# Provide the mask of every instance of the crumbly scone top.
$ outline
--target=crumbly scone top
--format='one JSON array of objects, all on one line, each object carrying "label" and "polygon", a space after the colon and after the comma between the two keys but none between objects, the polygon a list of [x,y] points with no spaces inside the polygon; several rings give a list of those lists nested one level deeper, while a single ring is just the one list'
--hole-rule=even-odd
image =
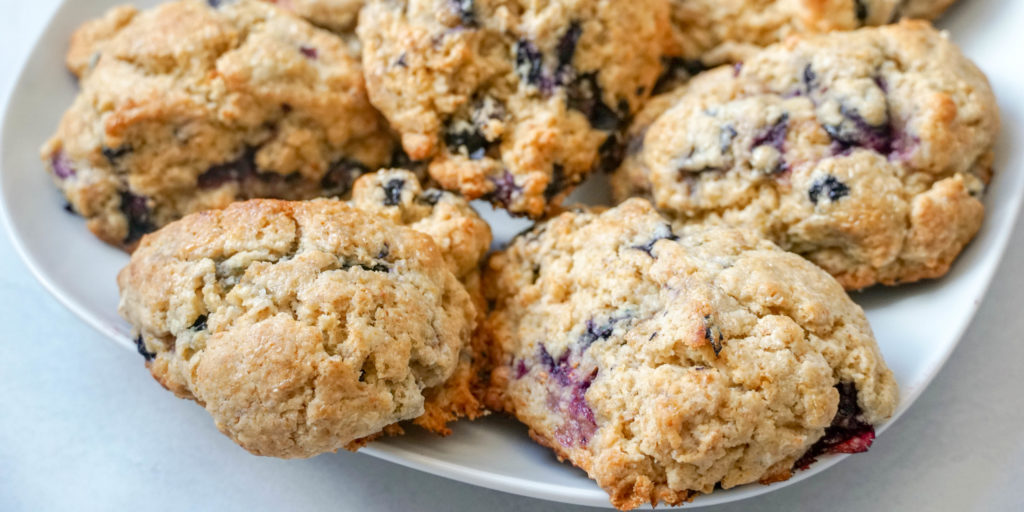
[{"label": "crumbly scone top", "polygon": [[360,61],[341,39],[269,4],[248,0],[214,9],[196,0],[181,0],[141,12],[121,7],[76,33],[68,59],[72,68],[79,69],[85,59],[92,65],[82,72],[81,92],[42,151],[45,163],[76,212],[87,218],[90,228],[107,242],[130,247],[143,234],[191,212],[225,206],[233,200],[260,197],[299,199],[348,193],[354,177],[390,162],[393,142],[386,124],[367,99]]},{"label": "crumbly scone top", "polygon": [[286,457],[305,457],[337,449],[399,421],[416,418],[424,412],[424,390],[442,385],[454,372],[474,326],[476,313],[468,293],[455,277],[434,242],[427,236],[336,200],[297,202],[255,200],[189,216],[145,237],[127,267],[119,274],[120,311],[139,331],[140,352],[147,356],[152,373],[163,385],[180,396],[195,399],[211,413],[219,429],[253,453]]},{"label": "crumbly scone top", "polygon": [[401,135],[403,148],[414,159],[430,159],[429,174],[447,189],[458,190],[471,199],[483,197],[518,214],[539,216],[606,158],[615,159],[615,133],[647,97],[658,74],[668,26],[667,0],[607,1],[560,0],[541,4],[507,0],[478,0],[458,2],[447,0],[374,0],[362,11],[359,31],[370,98]]},{"label": "crumbly scone top", "polygon": [[589,473],[610,495],[615,506],[630,508],[649,502],[679,503],[700,491],[786,477],[794,464],[824,432],[837,412],[839,383],[853,384],[864,421],[875,423],[891,416],[898,396],[894,379],[882,358],[863,313],[833,278],[808,262],[750,234],[722,227],[678,233],[644,200],[633,199],[603,213],[567,212],[516,238],[507,249],[492,256],[485,274],[485,292],[495,306],[482,328],[491,345],[493,368],[488,404],[513,413],[530,427],[532,436]]},{"label": "crumbly scone top", "polygon": [[752,228],[784,247],[805,256],[835,275],[847,288],[861,288],[878,282],[892,284],[942,275],[979,227],[984,212],[980,197],[991,172],[992,147],[1000,124],[995,99],[984,75],[945,36],[924,22],[906,20],[897,25],[805,38],[792,38],[733,66],[720,68],[698,76],[668,102],[651,102],[664,111],[642,134],[616,183],[618,197],[637,192],[650,195],[657,207],[682,222],[723,222]]}]

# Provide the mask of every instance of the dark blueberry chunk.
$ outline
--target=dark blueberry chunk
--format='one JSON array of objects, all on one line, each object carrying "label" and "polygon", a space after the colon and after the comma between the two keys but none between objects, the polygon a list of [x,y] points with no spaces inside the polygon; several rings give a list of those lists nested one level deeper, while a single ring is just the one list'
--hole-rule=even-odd
[{"label": "dark blueberry chunk", "polygon": [[131,145],[124,145],[117,148],[110,148],[104,145],[101,149],[101,152],[111,165],[115,165],[117,160],[132,151]]},{"label": "dark blueberry chunk", "polygon": [[653,90],[653,94],[658,94],[668,91],[676,86],[686,82],[694,76],[708,68],[698,60],[679,58],[681,57],[672,57],[670,58],[662,58],[662,74],[657,80]]},{"label": "dark blueberry chunk", "polygon": [[406,53],[404,51],[396,60],[393,65],[398,67],[405,68],[407,67]]},{"label": "dark blueberry chunk", "polygon": [[382,248],[378,253],[376,256],[376,259],[383,259],[387,257],[390,253],[390,248],[388,244],[384,243]]},{"label": "dark blueberry chunk", "polygon": [[440,200],[443,194],[443,191],[436,189],[429,189],[420,194],[416,201],[432,206],[437,204]]},{"label": "dark blueberry chunk", "polygon": [[307,58],[314,60],[318,58],[318,52],[316,48],[309,46],[303,45],[299,47],[300,53]]},{"label": "dark blueberry chunk", "polygon": [[444,135],[445,143],[449,149],[457,151],[460,148],[465,148],[466,154],[471,160],[479,160],[485,156],[487,150],[491,145],[482,132],[474,127],[464,123],[458,123],[461,127],[454,129],[449,129]]},{"label": "dark blueberry chunk", "polygon": [[142,335],[140,335],[135,338],[134,342],[136,346],[138,353],[144,357],[145,361],[150,362],[155,358],[156,354],[148,351],[144,342]]},{"label": "dark blueberry chunk", "polygon": [[51,155],[51,165],[54,173],[57,178],[63,180],[75,175],[76,173],[65,153],[61,150],[58,150]]},{"label": "dark blueberry chunk", "polygon": [[514,176],[509,171],[505,170],[501,176],[497,178],[490,178],[495,185],[495,189],[488,196],[489,199],[506,208],[512,204],[514,198],[522,192],[522,187],[516,184]]},{"label": "dark blueberry chunk", "polygon": [[124,190],[121,194],[121,201],[120,208],[122,212],[126,217],[128,224],[128,233],[123,242],[127,245],[131,244],[138,240],[144,235],[157,229],[151,218],[151,214],[145,197],[135,195]]},{"label": "dark blueberry chunk", "polygon": [[516,70],[520,77],[529,84],[540,86],[543,73],[542,64],[542,57],[540,52],[534,43],[528,40],[519,40],[516,44],[515,51]]},{"label": "dark blueberry chunk", "polygon": [[584,350],[596,341],[608,339],[614,331],[616,324],[628,317],[618,317],[612,316],[605,324],[596,324],[592,318],[586,321],[586,329],[581,336],[579,341],[581,346]]},{"label": "dark blueberry chunk", "polygon": [[74,215],[77,214],[72,204],[66,201],[63,207],[63,208],[66,212]]},{"label": "dark blueberry chunk", "polygon": [[[602,91],[597,80],[597,72],[583,74],[578,77],[567,87],[568,107],[579,111],[585,115],[593,128],[609,131],[618,129],[623,120],[618,113],[603,102],[602,97]],[[623,101],[618,108],[628,116],[629,105]]]},{"label": "dark blueberry chunk", "polygon": [[403,179],[391,179],[383,185],[384,195],[384,206],[394,206],[399,204],[401,200],[401,195],[405,182]]},{"label": "dark blueberry chunk", "polygon": [[866,21],[868,17],[868,7],[867,3],[863,0],[855,0],[855,14],[857,19],[859,23],[863,25]]},{"label": "dark blueberry chunk", "polygon": [[704,315],[704,321],[705,325],[704,330],[704,338],[712,348],[716,357],[719,355],[723,347],[724,337],[718,327],[713,325],[711,315]]},{"label": "dark blueberry chunk", "polygon": [[849,194],[849,187],[830,174],[816,180],[812,185],[808,193],[810,201],[816,205],[821,197],[827,198],[831,203]]},{"label": "dark blueberry chunk", "polygon": [[199,315],[194,322],[190,327],[191,330],[196,331],[206,330],[208,317],[205,315]]},{"label": "dark blueberry chunk", "polygon": [[451,7],[459,17],[462,24],[468,27],[475,27],[477,24],[476,14],[474,10],[474,0],[451,0],[450,5]]},{"label": "dark blueberry chunk", "polygon": [[210,7],[217,8],[221,5],[221,0],[207,0],[207,2]]},{"label": "dark blueberry chunk", "polygon": [[869,124],[856,110],[847,108],[841,104],[840,111],[844,119],[839,125],[823,125],[824,128],[832,140],[838,153],[844,153],[855,147],[865,148],[883,154],[891,153],[893,142],[893,131],[889,121],[877,126]]},{"label": "dark blueberry chunk", "polygon": [[555,72],[555,82],[559,84],[564,84],[569,82],[573,73],[572,62],[580,36],[582,31],[582,27],[578,21],[573,21],[564,34],[560,37],[556,47],[557,65]]},{"label": "dark blueberry chunk", "polygon": [[764,145],[768,145],[775,148],[782,154],[788,128],[789,113],[783,113],[772,125],[755,136],[752,142],[752,149]]},{"label": "dark blueberry chunk", "polygon": [[655,231],[652,238],[647,242],[641,245],[633,246],[630,248],[643,251],[654,259],[652,251],[655,244],[661,240],[668,240],[673,241],[678,240],[678,236],[673,233],[669,224],[661,224]]},{"label": "dark blueberry chunk", "polygon": [[857,390],[853,383],[844,382],[838,384],[836,388],[839,393],[839,402],[837,412],[831,424],[826,430],[824,436],[815,443],[793,466],[797,469],[805,469],[811,465],[819,455],[834,453],[860,453],[868,450],[872,443],[875,436],[873,426],[863,421],[861,408],[857,402]]},{"label": "dark blueberry chunk", "polygon": [[250,178],[256,173],[255,162],[255,148],[248,148],[238,159],[211,167],[197,178],[197,185],[201,188],[213,188],[218,187],[230,182],[236,182]]},{"label": "dark blueberry chunk", "polygon": [[321,180],[321,186],[326,196],[338,196],[346,194],[350,189],[354,181],[360,176],[370,171],[366,166],[357,161],[349,159],[342,159],[332,164],[328,171]]},{"label": "dark blueberry chunk", "polygon": [[802,76],[802,80],[806,93],[810,94],[812,90],[817,87],[817,76],[812,67],[810,63],[809,63],[804,66]]},{"label": "dark blueberry chunk", "polygon": [[358,377],[358,381],[361,382],[365,382],[366,373],[365,370],[361,369],[360,370]]}]

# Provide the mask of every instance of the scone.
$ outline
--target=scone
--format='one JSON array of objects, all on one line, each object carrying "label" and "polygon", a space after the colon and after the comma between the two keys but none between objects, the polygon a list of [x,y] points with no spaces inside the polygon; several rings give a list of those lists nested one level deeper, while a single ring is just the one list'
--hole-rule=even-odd
[{"label": "scone", "polygon": [[671,0],[671,14],[674,45],[666,62],[666,74],[660,83],[678,83],[706,67],[743,60],[756,49],[781,41],[790,35],[822,33],[837,30],[849,30],[892,23],[902,18],[936,19],[955,0]]},{"label": "scone", "polygon": [[992,149],[1000,125],[996,102],[985,76],[942,34],[923,21],[904,21],[897,25],[788,40],[735,65],[701,74],[667,100],[653,100],[651,108],[665,110],[659,117],[652,111],[641,116],[651,125],[631,130],[636,139],[615,183],[615,196],[620,199],[637,193],[651,196],[656,207],[681,223],[730,224],[752,229],[786,249],[801,254],[833,274],[849,290],[880,283],[894,284],[941,276],[978,230],[983,218],[982,194],[991,176]]},{"label": "scone", "polygon": [[68,63],[82,75],[81,92],[42,151],[45,164],[75,212],[86,218],[89,228],[106,242],[131,249],[140,236],[190,212],[226,206],[232,201],[256,197],[298,199],[346,194],[357,176],[391,162],[394,144],[385,122],[368,101],[359,61],[341,39],[269,4],[248,0],[214,9],[199,1],[183,0],[142,12],[120,7],[74,36]]},{"label": "scone", "polygon": [[[254,454],[282,457],[307,457],[344,447],[354,449],[383,432],[401,431],[395,423],[411,419],[434,432],[447,433],[445,423],[459,416],[477,416],[483,411],[471,392],[476,374],[470,371],[469,340],[480,311],[459,277],[472,276],[490,240],[489,228],[470,210],[442,192],[421,193],[411,172],[389,171],[391,179],[403,179],[407,185],[396,202],[366,209],[333,199],[303,201],[253,200],[187,216],[143,238],[130,263],[119,275],[120,312],[138,331],[137,344],[156,380],[180,397],[194,399],[209,411],[220,430]],[[455,252],[440,247],[446,242],[469,237],[474,241]],[[407,212],[403,220],[390,220],[380,209]],[[372,181],[360,186],[366,196],[376,192]],[[416,206],[434,199],[446,207]]]},{"label": "scone", "polygon": [[657,77],[668,32],[668,0],[608,1],[564,0],[542,3],[501,0],[452,1],[448,0],[373,0],[363,9],[357,33],[363,46],[363,60],[370,97],[400,135],[405,152],[414,160],[431,159],[428,173],[446,189],[459,191],[471,199],[485,198],[515,214],[537,217],[556,204],[592,170],[615,158],[618,140],[614,135],[648,96]]},{"label": "scone", "polygon": [[645,200],[635,198],[600,214],[580,210],[564,213],[516,238],[507,249],[492,256],[485,273],[485,293],[495,304],[482,329],[489,342],[493,367],[487,405],[513,414],[529,427],[531,437],[587,472],[610,496],[614,506],[625,509],[661,502],[675,505],[715,488],[785,479],[822,453],[866,451],[874,436],[873,426],[891,416],[898,398],[895,380],[882,359],[865,316],[833,278],[805,260],[753,235],[729,228],[706,228],[677,233]]}]

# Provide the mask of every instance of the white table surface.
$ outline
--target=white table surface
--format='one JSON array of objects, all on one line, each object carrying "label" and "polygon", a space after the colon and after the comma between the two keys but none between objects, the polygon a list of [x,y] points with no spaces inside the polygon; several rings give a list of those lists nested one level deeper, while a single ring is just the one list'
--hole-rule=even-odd
[{"label": "white table surface", "polygon": [[[492,512],[575,508],[468,486],[356,454],[330,454],[303,461],[283,461],[250,456],[216,431],[206,413],[194,404],[173,398],[150,377],[137,355],[115,345],[65,310],[36,283],[19,259],[5,233],[0,238],[0,511],[83,510],[364,510],[405,511],[485,510]],[[717,512],[747,510],[1024,510],[1024,338],[1024,226],[1018,226],[993,286],[952,359],[909,412],[879,438],[869,453],[853,457],[816,477],[755,499],[709,509]],[[57,0],[0,0],[0,96],[5,101],[16,73]]]}]

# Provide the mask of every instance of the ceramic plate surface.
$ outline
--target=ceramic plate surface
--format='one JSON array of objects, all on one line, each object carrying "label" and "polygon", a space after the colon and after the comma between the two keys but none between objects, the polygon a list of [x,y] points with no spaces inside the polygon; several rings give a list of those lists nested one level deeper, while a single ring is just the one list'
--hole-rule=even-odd
[{"label": "ceramic plate surface", "polygon": [[[940,369],[968,325],[992,279],[1012,229],[1024,191],[1024,148],[1017,144],[1024,139],[1024,96],[1019,92],[1024,84],[1024,3],[1019,0],[961,0],[939,24],[987,74],[999,98],[1003,125],[995,163],[996,174],[986,195],[987,215],[983,228],[946,277],[931,282],[854,294],[855,300],[865,308],[883,352],[900,385],[901,400],[896,417],[906,411]],[[116,272],[129,260],[125,254],[100,242],[86,230],[83,220],[64,211],[64,202],[42,168],[37,149],[50,136],[77,91],[75,82],[62,63],[70,32],[81,22],[99,15],[122,0],[66,0],[55,14],[32,51],[12,91],[0,135],[0,199],[8,233],[30,270],[57,299],[88,323],[128,349],[135,350],[129,339],[129,326],[117,316]],[[421,433],[376,442],[362,451],[380,458],[438,475],[485,487],[533,497],[594,506],[609,506],[607,495],[580,471],[556,461],[549,451],[528,440],[525,428],[506,418],[489,418],[476,422],[459,422],[452,436],[442,439]],[[830,455],[786,482],[766,486],[748,485],[697,498],[689,507],[732,501],[768,492],[813,476],[843,458]],[[503,242],[528,224],[478,206],[494,229],[496,242]],[[575,199],[590,202],[600,201],[605,187],[600,176],[575,193]],[[147,7],[157,2],[138,0],[137,5]]]}]

